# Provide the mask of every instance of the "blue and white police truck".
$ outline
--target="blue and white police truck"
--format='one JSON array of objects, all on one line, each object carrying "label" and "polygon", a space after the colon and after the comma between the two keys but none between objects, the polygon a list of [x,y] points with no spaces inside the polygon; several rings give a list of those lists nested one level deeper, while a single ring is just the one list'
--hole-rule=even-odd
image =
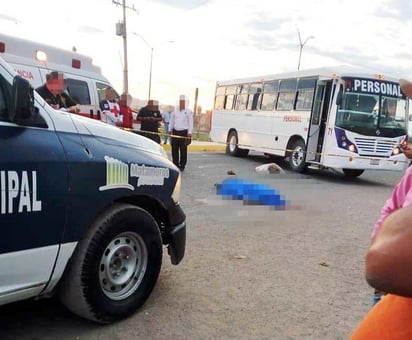
[{"label": "blue and white police truck", "polygon": [[167,245],[172,264],[178,264],[184,256],[186,237],[186,217],[179,204],[181,180],[179,171],[167,157],[162,147],[148,139],[89,118],[54,110],[33,90],[28,81],[21,77],[0,57],[0,224],[1,228],[0,247],[0,306],[19,300],[57,295],[68,309],[85,318],[101,323],[109,323],[128,316],[138,309],[149,296],[157,280],[161,268],[163,245]]}]

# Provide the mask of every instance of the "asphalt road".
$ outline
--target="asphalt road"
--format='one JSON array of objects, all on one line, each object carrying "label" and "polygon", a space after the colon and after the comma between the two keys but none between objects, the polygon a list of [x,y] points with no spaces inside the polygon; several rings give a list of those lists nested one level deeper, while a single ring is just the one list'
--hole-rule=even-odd
[{"label": "asphalt road", "polygon": [[[259,339],[346,339],[372,304],[372,289],[367,286],[363,276],[364,255],[370,241],[370,232],[382,206],[402,173],[366,171],[360,178],[346,180],[334,173],[310,171],[306,174],[296,174],[287,170],[287,166],[280,162],[287,172],[283,174],[257,173],[254,167],[271,161],[264,157],[252,155],[245,159],[229,157],[221,153],[199,153],[189,153],[189,163],[184,173],[181,203],[187,215],[188,228],[186,256],[180,265],[172,266],[166,253],[158,283],[146,304],[134,315],[128,319],[112,325],[102,326],[85,321],[69,313],[55,299],[22,302],[0,308],[0,339]],[[225,200],[216,194],[216,185],[229,178],[239,178],[276,189],[289,204],[286,210],[277,210],[262,206],[244,205],[241,201]]]}]

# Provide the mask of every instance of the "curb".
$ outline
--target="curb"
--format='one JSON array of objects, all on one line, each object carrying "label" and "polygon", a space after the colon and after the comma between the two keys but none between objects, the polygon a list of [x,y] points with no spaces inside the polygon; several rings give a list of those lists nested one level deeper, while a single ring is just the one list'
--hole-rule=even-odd
[{"label": "curb", "polygon": [[[218,152],[225,151],[226,147],[225,145],[216,145],[198,144],[190,144],[188,147],[188,152]],[[171,147],[170,144],[165,144],[167,145],[162,145],[165,151],[171,151]]]}]

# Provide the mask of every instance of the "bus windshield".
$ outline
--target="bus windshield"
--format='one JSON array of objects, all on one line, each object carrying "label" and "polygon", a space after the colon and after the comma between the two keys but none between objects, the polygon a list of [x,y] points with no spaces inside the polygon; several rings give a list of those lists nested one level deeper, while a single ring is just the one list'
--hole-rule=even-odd
[{"label": "bus windshield", "polygon": [[402,98],[380,94],[363,93],[345,92],[342,98],[341,104],[338,108],[336,119],[336,126],[346,130],[368,136],[395,137],[405,135],[407,127],[406,114],[406,100]]}]

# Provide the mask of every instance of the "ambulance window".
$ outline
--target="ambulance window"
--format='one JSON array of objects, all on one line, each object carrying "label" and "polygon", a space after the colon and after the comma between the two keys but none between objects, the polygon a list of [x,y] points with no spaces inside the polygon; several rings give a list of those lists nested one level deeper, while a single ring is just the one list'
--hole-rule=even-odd
[{"label": "ambulance window", "polygon": [[3,90],[3,86],[1,86],[2,85],[4,84],[3,79],[0,78],[0,80],[2,84],[0,84],[0,118],[1,121],[9,121],[7,106],[5,96],[5,94]]},{"label": "ambulance window", "polygon": [[69,78],[65,78],[65,88],[66,90],[73,99],[76,102],[81,105],[90,105],[91,101],[89,89],[87,82],[79,80]]},{"label": "ambulance window", "polygon": [[109,88],[109,85],[97,82],[96,85],[98,94],[99,102],[105,99],[105,91],[108,86]]},{"label": "ambulance window", "polygon": [[[108,87],[112,87],[108,84],[96,82],[96,85],[98,94],[99,102],[105,99],[105,92]],[[120,97],[118,93],[113,89],[115,96],[116,99],[119,99]]]}]

